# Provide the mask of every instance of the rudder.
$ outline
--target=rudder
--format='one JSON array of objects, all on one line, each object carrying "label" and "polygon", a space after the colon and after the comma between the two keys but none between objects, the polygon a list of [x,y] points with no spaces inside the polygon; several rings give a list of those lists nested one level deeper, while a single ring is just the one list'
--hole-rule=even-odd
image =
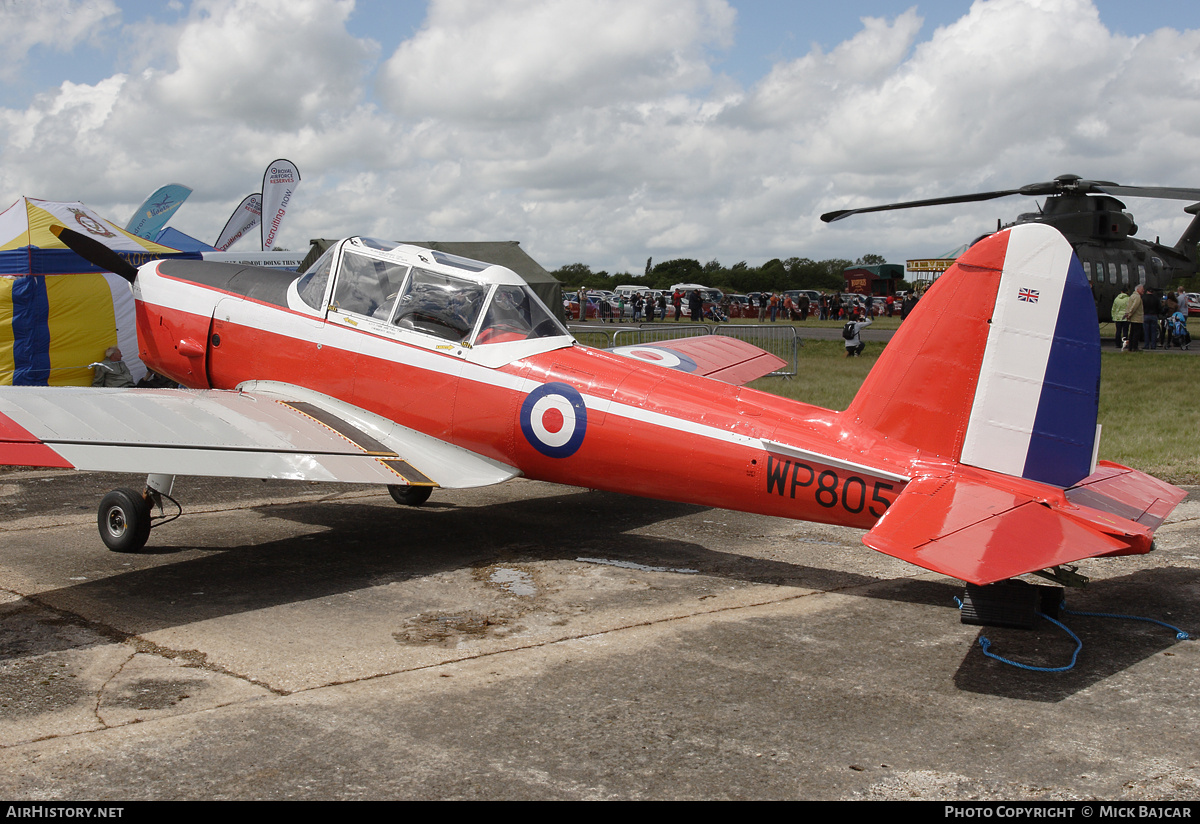
[{"label": "rudder", "polygon": [[1094,461],[1099,390],[1099,333],[1089,283],[1069,244],[1057,230],[1043,224],[1022,224],[976,243],[931,288],[893,338],[845,414],[860,424],[937,456],[999,472],[1066,487],[1089,475]]}]

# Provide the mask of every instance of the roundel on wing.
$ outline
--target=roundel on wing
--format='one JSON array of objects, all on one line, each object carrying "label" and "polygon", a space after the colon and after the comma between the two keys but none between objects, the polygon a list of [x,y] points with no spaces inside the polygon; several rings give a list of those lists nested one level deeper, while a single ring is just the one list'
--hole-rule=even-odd
[{"label": "roundel on wing", "polygon": [[614,348],[612,351],[616,354],[653,364],[686,372],[694,372],[697,368],[695,361],[683,353],[662,347],[654,347],[642,345],[629,345]]},{"label": "roundel on wing", "polygon": [[587,426],[587,411],[582,397],[577,390],[565,383],[557,382],[543,385],[528,394],[522,404],[520,412],[520,425],[526,440],[537,450],[548,457],[565,458],[574,454],[582,444]]}]

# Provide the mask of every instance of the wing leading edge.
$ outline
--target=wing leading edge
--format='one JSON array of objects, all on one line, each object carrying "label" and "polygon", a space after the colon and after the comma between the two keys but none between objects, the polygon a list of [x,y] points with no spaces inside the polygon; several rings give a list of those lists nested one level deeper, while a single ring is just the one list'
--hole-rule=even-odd
[{"label": "wing leading edge", "polygon": [[47,466],[103,471],[282,479],[461,488],[498,483],[518,475],[517,469],[423,434],[320,393],[285,384],[258,382],[245,385],[242,391],[200,390],[143,390],[64,387],[4,387],[0,392],[0,464]]}]

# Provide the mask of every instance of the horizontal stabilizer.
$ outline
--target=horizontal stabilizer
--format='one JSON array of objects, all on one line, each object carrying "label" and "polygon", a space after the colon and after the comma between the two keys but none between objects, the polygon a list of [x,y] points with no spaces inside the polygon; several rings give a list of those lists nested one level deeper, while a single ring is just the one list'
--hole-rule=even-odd
[{"label": "horizontal stabilizer", "polygon": [[741,385],[769,374],[786,365],[787,361],[743,340],[722,335],[701,335],[694,337],[673,339],[665,341],[623,346],[611,350],[616,354],[653,364],[715,379],[733,385]]},{"label": "horizontal stabilizer", "polygon": [[1090,557],[1149,551],[1151,530],[1130,520],[1081,508],[1070,514],[1029,495],[989,483],[986,479],[959,476],[925,477],[912,480],[880,520],[862,539],[867,546],[902,560],[974,584],[986,584]]}]

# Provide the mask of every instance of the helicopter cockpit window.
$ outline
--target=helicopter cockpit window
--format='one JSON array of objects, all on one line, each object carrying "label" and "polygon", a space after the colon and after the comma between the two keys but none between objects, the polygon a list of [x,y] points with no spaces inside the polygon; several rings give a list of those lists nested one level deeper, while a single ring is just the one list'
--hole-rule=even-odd
[{"label": "helicopter cockpit window", "polygon": [[385,319],[389,316],[392,301],[401,290],[408,267],[400,264],[368,257],[346,249],[340,266],[331,309],[342,312],[353,313]]},{"label": "helicopter cockpit window", "polygon": [[400,328],[412,329],[446,339],[462,342],[468,338],[479,316],[488,287],[478,283],[420,269],[414,269],[407,285],[397,300],[393,323]]},{"label": "helicopter cockpit window", "polygon": [[476,345],[556,336],[569,334],[536,298],[528,287],[510,285],[497,287],[475,340]]},{"label": "helicopter cockpit window", "polygon": [[323,302],[337,246],[331,246],[314,263],[300,279],[297,284],[297,291],[301,299],[308,306],[319,311],[324,309]]}]

